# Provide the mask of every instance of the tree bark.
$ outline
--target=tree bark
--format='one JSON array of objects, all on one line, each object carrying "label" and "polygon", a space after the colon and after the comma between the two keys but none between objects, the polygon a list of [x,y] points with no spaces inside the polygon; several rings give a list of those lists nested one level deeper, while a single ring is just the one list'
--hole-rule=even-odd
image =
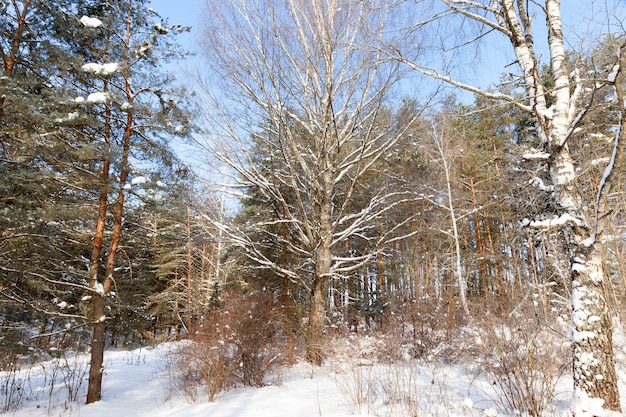
[{"label": "tree bark", "polygon": [[[104,304],[105,292],[99,281],[98,275],[103,247],[108,205],[110,166],[110,159],[104,158],[102,167],[98,215],[96,224],[89,269],[89,286],[92,291],[91,306],[92,333],[88,391],[86,400],[87,404],[99,401],[101,397],[102,371],[104,345],[105,325],[102,319],[105,313]],[[109,155],[110,143],[110,127],[111,111],[108,105],[105,111],[105,122],[104,139],[105,155]],[[107,83],[103,89],[107,92]]]},{"label": "tree bark", "polygon": [[576,399],[583,398],[598,398],[604,401],[603,407],[615,411],[621,411],[621,407],[616,373],[612,337],[613,331],[611,310],[606,289],[610,286],[608,274],[604,271],[602,259],[603,249],[602,238],[608,215],[607,200],[624,156],[626,126],[624,94],[623,87],[626,81],[624,74],[626,59],[624,52],[625,44],[621,44],[618,53],[618,60],[614,69],[616,77],[608,82],[613,84],[620,109],[620,118],[611,159],[600,182],[596,199],[595,216],[593,228],[586,238],[574,236],[574,248],[571,262],[572,280],[572,315],[574,328],[573,337],[573,373]]},{"label": "tree bark", "polygon": [[91,349],[88,388],[86,402],[88,404],[101,400],[103,368],[103,359],[105,343],[105,335],[106,327],[104,322],[105,314],[105,301],[104,296],[98,294],[92,297],[92,313],[93,317],[98,317],[92,325],[92,332]]},{"label": "tree bark", "polygon": [[[112,110],[110,105],[106,103],[104,125],[105,154],[107,158],[103,161],[102,186],[99,204],[99,212],[90,267],[90,287],[94,292],[92,299],[92,331],[91,350],[87,404],[99,401],[101,397],[106,329],[106,299],[114,282],[113,274],[115,269],[116,254],[121,240],[125,196],[122,186],[128,178],[131,137],[133,130],[133,117],[131,112],[127,113],[126,124],[124,128],[122,155],[120,163],[120,176],[119,180],[120,188],[117,195],[114,214],[111,243],[104,267],[105,271],[104,278],[100,284],[98,277],[98,271],[102,250],[107,211],[109,179],[111,162],[108,158],[111,141]],[[128,4],[125,39],[126,51],[125,61],[126,67],[125,78],[125,91],[131,104],[134,97],[131,91],[128,54],[130,46],[132,0]],[[108,81],[105,81],[103,91],[108,93]]]},{"label": "tree bark", "polygon": [[326,291],[331,274],[332,256],[332,238],[333,234],[332,219],[332,204],[333,184],[329,168],[322,173],[320,197],[320,219],[319,240],[315,258],[315,274],[312,285],[309,318],[306,343],[306,361],[319,366],[323,362],[325,355],[323,347],[324,331],[326,319]]},{"label": "tree bark", "polygon": [[576,398],[599,398],[604,400],[603,407],[610,410],[617,411],[621,410],[620,400],[615,369],[614,355],[612,337],[613,329],[611,316],[606,295],[604,282],[605,278],[602,263],[602,245],[600,241],[589,247],[580,246],[576,251],[572,264],[572,314],[574,329],[572,341],[573,345],[573,373]]},{"label": "tree bark", "polygon": [[325,306],[326,300],[324,288],[325,288],[325,278],[315,277],[313,282],[313,286],[311,296],[311,303],[309,315],[309,320],[306,337],[306,350],[305,359],[310,363],[318,366],[322,365],[325,355],[323,343],[325,322],[326,318]]}]

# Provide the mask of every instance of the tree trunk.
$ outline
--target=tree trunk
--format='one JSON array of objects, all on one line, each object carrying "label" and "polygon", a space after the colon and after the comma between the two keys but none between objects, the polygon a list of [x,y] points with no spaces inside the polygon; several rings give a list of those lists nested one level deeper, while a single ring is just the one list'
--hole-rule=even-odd
[{"label": "tree trunk", "polygon": [[[612,338],[613,326],[605,290],[606,276],[602,261],[602,234],[605,212],[603,193],[607,190],[599,190],[595,217],[586,213],[579,190],[576,186],[575,168],[567,146],[562,146],[549,169],[555,185],[556,200],[564,210],[562,219],[566,216],[566,240],[570,255],[570,271],[572,290],[571,294],[573,330],[573,354],[572,363],[574,382],[574,391],[577,407],[586,403],[587,398],[604,400],[603,408],[614,411],[621,411],[613,351]],[[606,177],[607,185],[611,179]]]},{"label": "tree trunk", "polygon": [[571,264],[572,286],[573,352],[573,371],[576,400],[583,404],[587,398],[599,399],[603,400],[603,407],[610,410],[621,412],[621,407],[615,366],[612,337],[613,327],[606,288],[610,286],[608,274],[605,273],[602,260],[603,248],[602,238],[608,213],[607,202],[616,175],[619,171],[624,154],[626,127],[623,86],[626,81],[624,74],[626,59],[624,52],[626,44],[622,44],[619,49],[618,60],[615,70],[615,79],[608,81],[613,83],[616,94],[617,102],[621,104],[619,128],[616,135],[612,156],[599,185],[595,208],[595,217],[592,232],[582,236],[574,236],[574,247]]},{"label": "tree trunk", "polygon": [[[105,275],[101,284],[98,280],[97,273],[101,255],[105,224],[106,219],[110,168],[111,161],[106,157],[103,162],[102,186],[99,204],[99,212],[90,268],[90,288],[96,292],[92,299],[92,315],[93,325],[87,404],[101,400],[101,394],[106,330],[105,321],[106,317],[105,306],[106,299],[114,282],[113,274],[115,269],[116,255],[121,240],[125,197],[122,187],[126,182],[129,174],[129,164],[131,137],[134,127],[133,115],[130,111],[126,117],[126,124],[124,128],[122,156],[120,163],[120,189],[117,195],[115,208],[111,243],[105,264]],[[104,129],[105,155],[109,155],[109,151],[111,144],[111,132],[112,110],[108,103],[105,108]],[[129,103],[133,102],[134,96],[131,90],[129,68],[128,70],[129,57],[127,48],[125,59],[126,66],[125,79],[125,90]],[[132,0],[128,4],[125,45],[130,45]],[[109,89],[108,81],[105,81],[103,91],[107,94]]]},{"label": "tree trunk", "polygon": [[325,279],[321,277],[315,276],[311,296],[311,305],[309,315],[309,320],[306,341],[306,360],[310,363],[319,366],[323,363],[325,355],[323,347],[324,329],[326,316],[325,309]]},{"label": "tree trunk", "polygon": [[308,327],[306,336],[306,360],[309,362],[318,366],[322,364],[325,354],[323,347],[324,332],[326,317],[326,297],[327,281],[330,274],[331,264],[332,259],[331,256],[330,239],[322,239],[321,246],[317,254],[315,269],[315,274],[312,285]]},{"label": "tree trunk", "polygon": [[[88,404],[101,400],[102,371],[104,346],[105,325],[102,319],[104,315],[104,300],[105,292],[99,281],[98,276],[102,254],[108,205],[108,198],[110,159],[103,159],[103,165],[101,177],[102,182],[99,200],[99,209],[89,268],[89,286],[92,291],[91,307],[92,334],[88,391],[86,402]],[[104,137],[105,155],[109,155],[110,143],[110,125],[111,111],[108,105],[105,111],[105,133]],[[105,82],[105,91],[109,90]]]},{"label": "tree trunk", "polygon": [[[538,2],[525,2],[517,0],[499,0],[491,2],[480,2],[468,0],[442,0],[451,12],[474,20],[490,31],[498,31],[507,38],[516,56],[528,102],[527,106],[512,96],[495,94],[455,80],[434,70],[408,61],[398,54],[398,59],[425,74],[489,98],[507,101],[532,114],[536,120],[536,133],[541,140],[554,191],[550,196],[560,215],[557,219],[547,219],[552,213],[544,213],[545,220],[530,222],[533,227],[560,228],[566,237],[566,250],[570,255],[574,336],[573,355],[574,391],[579,399],[591,398],[603,403],[603,408],[620,412],[620,407],[612,344],[612,326],[605,289],[606,278],[602,263],[602,233],[605,220],[609,212],[606,205],[613,177],[624,153],[624,100],[622,88],[625,82],[621,70],[626,64],[622,51],[619,56],[621,62],[612,69],[604,84],[614,84],[620,109],[621,127],[615,140],[613,155],[601,181],[595,201],[584,201],[572,156],[568,147],[568,140],[587,111],[583,99],[584,89],[602,85],[598,77],[591,75],[585,86],[575,75],[584,68],[572,68],[568,64],[560,10],[561,0],[544,0],[543,6]],[[532,27],[535,20],[534,6],[545,14],[552,85],[546,85],[541,73],[541,61],[538,57]]]},{"label": "tree trunk", "polygon": [[88,404],[96,402],[101,399],[101,393],[103,370],[103,358],[105,342],[105,325],[104,320],[105,314],[104,298],[100,295],[95,295],[92,299],[92,313],[95,320],[92,327],[91,353],[87,396],[86,403]]},{"label": "tree trunk", "polygon": [[319,366],[323,362],[325,354],[323,347],[324,331],[326,316],[326,290],[328,286],[327,280],[331,277],[332,252],[331,248],[332,242],[332,205],[331,201],[332,191],[332,182],[327,170],[322,176],[321,181],[323,187],[321,192],[319,241],[317,250],[315,254],[315,273],[311,290],[311,302],[306,342],[306,361]]},{"label": "tree trunk", "polygon": [[615,367],[612,337],[613,327],[604,284],[605,276],[602,264],[602,244],[598,242],[590,247],[579,246],[572,263],[572,314],[574,329],[572,340],[573,344],[573,373],[576,398],[598,398],[604,400],[604,408],[616,411],[621,410]]}]

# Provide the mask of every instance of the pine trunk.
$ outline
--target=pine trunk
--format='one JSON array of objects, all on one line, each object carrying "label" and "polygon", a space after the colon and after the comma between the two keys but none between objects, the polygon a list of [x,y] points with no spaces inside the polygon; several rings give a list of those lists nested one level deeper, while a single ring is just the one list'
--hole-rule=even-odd
[{"label": "pine trunk", "polygon": [[92,313],[95,317],[95,321],[92,327],[91,351],[88,387],[86,403],[88,404],[96,402],[101,399],[101,393],[103,370],[103,359],[105,343],[105,324],[103,319],[104,315],[104,298],[99,295],[92,297]]}]

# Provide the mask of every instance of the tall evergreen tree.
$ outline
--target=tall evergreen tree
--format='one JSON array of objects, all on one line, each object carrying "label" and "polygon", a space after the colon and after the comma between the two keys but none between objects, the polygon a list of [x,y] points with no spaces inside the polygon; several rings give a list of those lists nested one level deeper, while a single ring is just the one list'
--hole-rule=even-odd
[{"label": "tall evergreen tree", "polygon": [[52,314],[92,326],[92,358],[87,402],[100,400],[106,322],[110,319],[109,306],[118,273],[116,256],[123,239],[125,206],[143,193],[141,189],[147,182],[160,180],[151,168],[167,171],[177,163],[168,146],[168,137],[185,135],[190,128],[186,113],[178,102],[182,98],[171,87],[171,80],[160,69],[164,63],[180,55],[173,40],[175,35],[188,29],[177,25],[169,25],[149,8],[145,0],[111,1],[15,1],[12,9],[5,8],[2,23],[8,42],[2,45],[4,64],[2,116],[2,169],[8,178],[1,193],[2,210],[10,215],[2,235],[3,284],[0,288],[5,299],[26,305],[43,315]]}]

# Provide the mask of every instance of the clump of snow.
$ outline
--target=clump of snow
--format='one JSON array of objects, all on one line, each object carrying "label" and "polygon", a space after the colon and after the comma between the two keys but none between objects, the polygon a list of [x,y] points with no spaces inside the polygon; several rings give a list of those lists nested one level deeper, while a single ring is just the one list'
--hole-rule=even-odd
[{"label": "clump of snow", "polygon": [[77,112],[71,112],[73,113],[69,113],[65,118],[59,118],[55,119],[55,122],[58,123],[62,123],[75,120],[76,119],[81,115]]},{"label": "clump of snow", "polygon": [[101,295],[104,295],[104,287],[102,283],[98,282],[96,282],[95,286],[94,291]]},{"label": "clump of snow", "polygon": [[534,177],[529,181],[529,185],[530,184],[537,187],[542,191],[549,192],[553,192],[554,190],[554,186],[550,185],[546,185],[542,179],[538,177]]},{"label": "clump of snow", "polygon": [[550,106],[550,107],[544,110],[545,109],[538,109],[538,113],[542,116],[548,119],[553,119],[554,117],[554,106]]},{"label": "clump of snow", "polygon": [[498,413],[496,409],[494,408],[488,408],[484,410],[484,415],[488,417],[497,417],[498,415]]},{"label": "clump of snow", "polygon": [[528,160],[547,160],[552,156],[548,153],[544,152],[530,152],[528,153],[524,153],[522,156],[523,159]]},{"label": "clump of snow", "polygon": [[572,340],[577,343],[579,343],[583,342],[587,340],[593,339],[597,336],[594,332],[588,331],[573,331],[572,334]]},{"label": "clump of snow", "polygon": [[594,236],[590,236],[590,237],[583,240],[580,244],[580,245],[585,247],[589,247],[593,246],[596,242],[596,239],[595,234]]},{"label": "clump of snow", "polygon": [[623,417],[622,413],[611,411],[603,408],[604,400],[597,398],[590,398],[587,393],[581,390],[576,390],[573,405],[573,414],[577,417]]},{"label": "clump of snow", "polygon": [[147,56],[147,55],[152,49],[153,45],[150,43],[146,41],[145,40],[136,52],[135,50],[135,55],[141,58]]},{"label": "clump of snow", "polygon": [[169,33],[169,30],[161,25],[162,24],[158,23],[153,26],[153,27],[155,31],[159,34],[164,35]]},{"label": "clump of snow", "polygon": [[86,27],[93,28],[97,28],[103,25],[102,21],[99,19],[86,16],[82,16],[80,20],[81,23]]},{"label": "clump of snow", "polygon": [[610,73],[609,73],[607,77],[607,81],[610,83],[615,83],[617,76],[619,72],[620,68],[619,62],[613,66]]},{"label": "clump of snow", "polygon": [[100,76],[109,76],[113,74],[118,71],[119,67],[119,63],[106,63],[102,64],[94,63],[87,63],[80,68],[85,72],[95,75]]},{"label": "clump of snow", "polygon": [[601,317],[600,317],[596,315],[591,315],[593,316],[588,317],[588,321],[589,323],[593,323],[598,322],[602,320]]},{"label": "clump of snow", "polygon": [[527,219],[521,224],[524,226],[529,226],[535,228],[544,229],[548,229],[563,226],[569,224],[574,224],[578,226],[583,226],[583,221],[574,217],[568,213],[565,213],[560,216],[545,220],[527,221]]},{"label": "clump of snow", "polygon": [[121,107],[122,110],[128,110],[132,109],[132,105],[128,102],[126,102],[122,104]]},{"label": "clump of snow", "polygon": [[107,93],[101,92],[95,92],[97,93],[93,93],[89,94],[86,100],[88,103],[97,104],[106,103],[109,99],[109,97]]},{"label": "clump of snow", "polygon": [[593,166],[600,164],[609,163],[611,159],[608,157],[605,157],[601,158],[595,159],[590,162],[590,165]]},{"label": "clump of snow", "polygon": [[79,96],[74,99],[74,102],[78,104],[83,103],[85,102],[85,98]]},{"label": "clump of snow", "polygon": [[144,184],[148,182],[147,178],[144,176],[138,176],[131,181],[131,185],[139,185]]}]

